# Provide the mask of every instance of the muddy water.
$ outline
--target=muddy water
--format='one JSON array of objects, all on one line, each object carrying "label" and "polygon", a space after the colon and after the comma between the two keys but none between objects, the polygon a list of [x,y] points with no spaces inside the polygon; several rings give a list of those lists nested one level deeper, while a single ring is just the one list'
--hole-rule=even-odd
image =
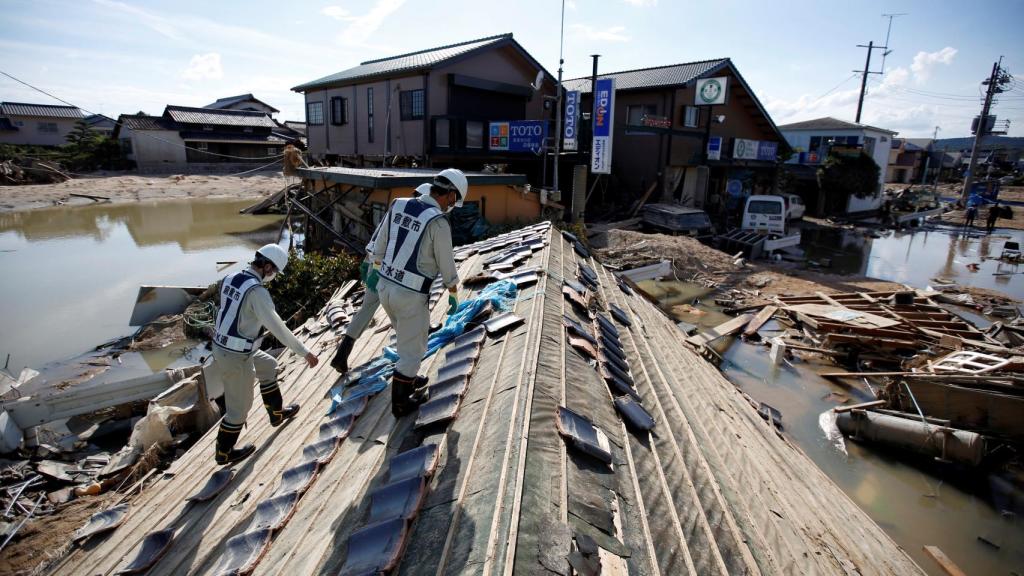
[{"label": "muddy water", "polygon": [[[275,216],[247,216],[237,212],[253,202],[246,200],[190,200],[48,209],[0,214],[0,324],[0,368],[9,353],[9,368],[15,373],[25,366],[36,367],[82,353],[104,342],[131,333],[128,323],[139,285],[207,285],[250,260],[256,247],[275,239],[280,218]],[[141,354],[137,360],[151,368],[170,363],[172,355],[165,351]],[[217,261],[236,261],[233,266],[217,266]]]},{"label": "muddy water", "polygon": [[[934,283],[933,278],[944,278],[962,285],[998,290],[1016,298],[1024,298],[1024,264],[1010,264],[997,259],[1006,240],[1024,243],[1024,231],[1004,229],[997,229],[991,236],[975,231],[967,233],[955,228],[938,228],[907,232],[882,232],[882,238],[871,238],[853,230],[807,227],[802,232],[802,247],[810,259],[831,258],[832,264],[831,271],[844,274],[861,274],[869,277],[904,283],[916,288],[924,288]],[[969,264],[977,264],[977,269],[968,268]]]},{"label": "muddy water", "polygon": [[[838,405],[866,401],[875,398],[866,386],[847,386],[819,377],[817,373],[836,370],[828,361],[793,360],[792,365],[770,366],[766,346],[724,339],[715,348],[724,351],[722,369],[726,378],[753,397],[781,411],[785,432],[831,479],[930,574],[945,575],[923,551],[923,545],[937,545],[969,574],[1024,574],[1024,493],[1002,475],[971,473],[921,458],[910,457],[847,441],[838,446],[827,439],[819,423],[820,414]],[[651,281],[638,284],[678,320],[709,327],[729,318],[715,308],[709,291],[688,283]],[[782,326],[772,320],[760,330],[766,339],[781,332]],[[979,540],[979,536],[998,545],[998,549]]]}]

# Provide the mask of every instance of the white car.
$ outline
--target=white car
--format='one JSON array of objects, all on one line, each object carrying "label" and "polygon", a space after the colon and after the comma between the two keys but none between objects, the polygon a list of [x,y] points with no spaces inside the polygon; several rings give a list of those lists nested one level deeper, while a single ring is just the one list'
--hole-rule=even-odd
[{"label": "white car", "polygon": [[806,208],[800,196],[793,194],[788,194],[783,196],[786,201],[786,216],[787,220],[798,220],[803,218]]}]

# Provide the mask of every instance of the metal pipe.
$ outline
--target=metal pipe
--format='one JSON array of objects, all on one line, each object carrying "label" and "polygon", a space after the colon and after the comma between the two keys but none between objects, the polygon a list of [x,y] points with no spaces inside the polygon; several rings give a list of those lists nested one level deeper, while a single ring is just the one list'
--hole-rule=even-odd
[{"label": "metal pipe", "polygon": [[0,546],[0,551],[2,551],[10,541],[33,514],[45,496],[45,493],[41,493],[39,497],[36,501],[33,507],[17,526],[10,533]]},{"label": "metal pipe", "polygon": [[847,435],[880,444],[966,465],[977,466],[982,460],[985,453],[984,438],[978,433],[944,427],[939,427],[934,431],[914,420],[866,411],[854,411],[837,414],[836,424],[840,431]]}]

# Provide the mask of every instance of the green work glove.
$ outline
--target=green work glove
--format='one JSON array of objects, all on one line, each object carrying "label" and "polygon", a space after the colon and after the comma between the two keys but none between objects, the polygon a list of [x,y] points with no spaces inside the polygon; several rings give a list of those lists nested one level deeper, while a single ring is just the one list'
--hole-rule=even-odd
[{"label": "green work glove", "polygon": [[369,272],[365,283],[368,290],[373,293],[377,294],[377,287],[379,280],[379,272],[377,268],[373,267]]},{"label": "green work glove", "polygon": [[459,302],[457,296],[453,293],[450,292],[448,297],[449,307],[447,313],[449,316],[454,314],[458,307]]},{"label": "green work glove", "polygon": [[359,276],[364,285],[366,284],[368,278],[368,274],[370,266],[369,261],[364,260],[359,266]]}]

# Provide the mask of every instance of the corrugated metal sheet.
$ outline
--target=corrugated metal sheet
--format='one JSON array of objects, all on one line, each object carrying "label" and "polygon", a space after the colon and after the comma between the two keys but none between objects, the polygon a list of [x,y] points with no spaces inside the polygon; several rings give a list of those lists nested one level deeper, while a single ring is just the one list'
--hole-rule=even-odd
[{"label": "corrugated metal sheet", "polygon": [[213,110],[202,108],[194,108],[168,105],[165,114],[176,122],[184,124],[193,124],[268,128],[276,128],[272,119],[266,113],[229,110]]},{"label": "corrugated metal sheet", "polygon": [[68,106],[37,104],[6,102],[0,103],[0,114],[7,116],[30,116],[56,118],[79,119],[85,116],[81,110],[76,107]]},{"label": "corrugated metal sheet", "polygon": [[428,68],[455,57],[493,44],[512,39],[512,33],[494,36],[382,59],[363,62],[358,66],[294,87],[294,91],[305,91],[310,89],[332,85],[361,78],[395,73],[396,72]]},{"label": "corrugated metal sheet", "polygon": [[[665,86],[680,85],[700,77],[728,63],[728,58],[687,63],[604,74],[598,74],[598,79],[609,78],[615,78],[616,90],[624,90]],[[587,93],[591,91],[591,81],[590,76],[562,81],[566,90],[577,90]]]}]

